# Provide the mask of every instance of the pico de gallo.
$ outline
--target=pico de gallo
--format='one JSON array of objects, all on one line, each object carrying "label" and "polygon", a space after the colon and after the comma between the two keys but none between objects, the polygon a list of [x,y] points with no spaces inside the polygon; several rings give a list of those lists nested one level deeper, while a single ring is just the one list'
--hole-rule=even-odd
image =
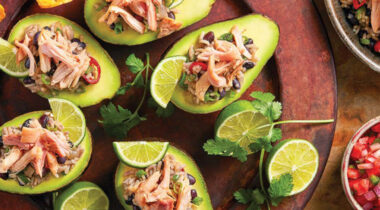
[{"label": "pico de gallo", "polygon": [[369,210],[371,209],[380,210],[380,123],[375,125],[358,140],[355,144],[352,150],[350,157],[350,164],[347,171],[347,175],[349,182],[350,189],[353,194],[356,201],[361,205],[364,210]]}]

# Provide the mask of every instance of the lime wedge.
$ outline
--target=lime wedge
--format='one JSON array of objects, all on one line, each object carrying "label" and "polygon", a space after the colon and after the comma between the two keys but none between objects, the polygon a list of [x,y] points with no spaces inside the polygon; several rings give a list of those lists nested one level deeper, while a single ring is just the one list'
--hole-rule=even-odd
[{"label": "lime wedge", "polygon": [[61,123],[64,127],[64,132],[68,132],[70,140],[76,146],[80,144],[84,137],[86,132],[86,123],[85,118],[82,112],[76,105],[69,101],[64,99],[54,98],[50,98],[49,101],[50,106],[55,119]]},{"label": "lime wedge", "polygon": [[138,141],[133,142],[113,142],[114,151],[120,160],[125,164],[132,167],[137,168],[144,168],[156,163],[162,159],[166,153],[169,146],[169,142],[154,142]]},{"label": "lime wedge", "polygon": [[182,68],[183,64],[186,60],[186,57],[182,56],[177,56],[173,57],[170,57],[163,60],[158,64],[153,73],[151,77],[151,84],[150,86],[151,94],[154,99],[161,107],[165,108],[169,102],[174,92],[182,73]]},{"label": "lime wedge", "polygon": [[94,184],[90,182],[76,182],[71,186],[61,193],[57,198],[54,204],[54,210],[109,210],[109,202],[108,198],[101,188]]},{"label": "lime wedge", "polygon": [[5,40],[1,38],[0,39],[0,69],[4,71],[7,74],[14,77],[24,77],[28,75],[29,71],[25,66],[23,61],[18,64],[16,62],[16,55],[17,49],[11,44]]},{"label": "lime wedge", "polygon": [[301,192],[307,188],[314,178],[316,174],[318,168],[319,162],[319,157],[317,149],[313,145],[313,144],[306,140],[296,139],[291,139],[282,141],[273,148],[268,157],[266,163],[266,169],[269,182],[274,178],[277,178],[282,175],[288,173],[292,175],[293,179],[293,191],[288,195],[293,195]]},{"label": "lime wedge", "polygon": [[270,127],[266,126],[262,127],[264,125],[270,124],[266,117],[259,112],[253,107],[249,101],[243,100],[239,101],[235,102],[225,108],[219,115],[216,121],[215,128],[216,134],[215,138],[226,139],[237,143],[248,151],[250,151],[248,145],[252,143],[255,139],[268,135]]}]

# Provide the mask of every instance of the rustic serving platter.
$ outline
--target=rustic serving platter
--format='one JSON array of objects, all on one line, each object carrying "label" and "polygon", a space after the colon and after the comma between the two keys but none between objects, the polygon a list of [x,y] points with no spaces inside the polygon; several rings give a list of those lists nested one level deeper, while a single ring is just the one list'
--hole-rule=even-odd
[{"label": "rustic serving platter", "polygon": [[[250,100],[249,93],[255,90],[273,92],[284,105],[282,119],[325,119],[336,118],[336,82],[334,65],[327,38],[315,8],[311,1],[299,0],[247,0],[243,1],[227,0],[217,0],[208,17],[193,25],[168,37],[146,44],[132,47],[112,45],[99,41],[110,54],[120,69],[123,84],[133,79],[124,63],[127,56],[133,52],[141,58],[148,51],[155,65],[173,43],[190,31],[209,24],[242,16],[254,12],[265,14],[277,22],[280,28],[280,42],[275,54],[242,98]],[[171,118],[158,118],[150,108],[144,107],[141,113],[149,119],[130,131],[127,140],[137,140],[149,137],[158,137],[168,140],[191,155],[198,164],[204,176],[215,209],[244,209],[245,207],[234,202],[232,193],[241,187],[254,186],[258,163],[258,155],[251,155],[244,164],[232,158],[208,156],[201,147],[206,140],[213,137],[214,123],[218,113],[203,115],[190,114],[177,109]],[[110,209],[122,209],[114,192],[113,179],[118,160],[112,149],[112,139],[106,136],[102,127],[98,122],[100,106],[104,103],[83,109],[93,137],[94,150],[90,164],[81,179],[94,182],[103,188],[110,200]],[[320,164],[316,178],[308,189],[295,196],[285,199],[277,209],[302,209],[310,198],[323,172],[330,150],[335,128],[335,123],[327,125],[283,125],[283,138],[304,138],[313,142],[320,154]],[[48,109],[49,106],[47,100],[31,93],[14,78],[0,74],[0,124],[5,122],[19,115],[30,111]],[[51,9],[41,10],[34,1],[14,0],[3,3],[7,12],[7,17],[0,25],[0,36],[5,37],[16,21],[21,18],[36,13],[43,12],[61,15],[78,23],[88,29],[83,18],[83,0],[75,0],[71,3]],[[30,197],[0,192],[0,209],[51,209],[50,195],[45,195]],[[132,89],[126,95],[115,98],[113,102],[131,109],[135,108],[142,94],[142,89]]]}]

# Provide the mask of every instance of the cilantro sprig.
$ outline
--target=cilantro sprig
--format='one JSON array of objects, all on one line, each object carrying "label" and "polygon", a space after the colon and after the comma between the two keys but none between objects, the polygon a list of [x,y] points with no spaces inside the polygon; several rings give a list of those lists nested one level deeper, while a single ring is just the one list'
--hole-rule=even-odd
[{"label": "cilantro sprig", "polygon": [[[122,139],[126,137],[130,129],[134,127],[140,123],[146,120],[146,118],[139,115],[139,111],[142,106],[147,94],[148,90],[148,85],[149,71],[153,69],[150,63],[150,58],[149,54],[146,54],[147,61],[145,66],[142,60],[138,58],[132,53],[126,60],[126,64],[131,72],[137,74],[133,82],[129,83],[122,87],[118,90],[117,95],[121,95],[123,94],[132,87],[144,87],[143,95],[139,104],[135,111],[133,112],[128,109],[126,109],[119,105],[117,107],[111,102],[107,105],[103,105],[100,109],[100,113],[103,119],[98,122],[102,123],[107,135],[118,139]],[[143,72],[145,72],[145,82],[144,79]]]},{"label": "cilantro sprig", "polygon": [[292,123],[308,123],[312,124],[319,123],[330,123],[334,121],[333,119],[325,120],[295,120],[275,121],[281,118],[282,110],[282,105],[279,101],[274,101],[275,97],[273,94],[269,93],[258,92],[252,92],[250,96],[257,99],[251,102],[254,108],[260,112],[266,118],[269,123],[260,126],[255,129],[269,128],[268,134],[251,140],[252,144],[249,144],[248,149],[241,147],[238,143],[230,141],[227,139],[210,139],[203,145],[203,149],[210,155],[229,156],[236,158],[242,162],[246,161],[249,152],[253,153],[260,152],[259,171],[260,189],[240,189],[234,193],[235,199],[240,203],[248,205],[248,209],[253,210],[260,209],[260,206],[266,202],[268,210],[270,209],[270,205],[277,206],[285,196],[286,197],[293,190],[293,178],[291,174],[284,174],[279,177],[272,180],[267,190],[265,187],[263,177],[263,165],[265,152],[270,152],[272,149],[272,144],[282,139],[282,130],[274,127],[278,125]]}]

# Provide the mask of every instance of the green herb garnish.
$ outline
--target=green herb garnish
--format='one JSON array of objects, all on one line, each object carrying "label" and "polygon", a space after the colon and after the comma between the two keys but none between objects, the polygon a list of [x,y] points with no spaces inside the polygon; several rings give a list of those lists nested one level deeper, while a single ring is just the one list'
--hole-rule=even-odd
[{"label": "green herb garnish", "polygon": [[118,34],[122,33],[123,31],[123,24],[121,22],[117,22],[116,24],[115,22],[114,29],[115,33]]},{"label": "green herb garnish", "polygon": [[207,92],[204,97],[204,101],[207,102],[214,102],[219,100],[220,98],[220,94],[216,91],[212,91],[214,92]]},{"label": "green herb garnish", "polygon": [[202,198],[198,196],[194,198],[191,202],[196,205],[198,206],[203,202],[203,198]]},{"label": "green herb garnish", "polygon": [[222,35],[219,37],[219,40],[223,40],[231,42],[233,42],[233,37],[232,33],[226,33]]},{"label": "green herb garnish", "polygon": [[176,174],[172,176],[174,177],[172,178],[174,182],[177,182],[179,180],[179,176],[180,175]]},{"label": "green herb garnish", "polygon": [[155,112],[157,116],[162,118],[166,118],[170,117],[174,113],[175,109],[174,105],[172,103],[168,103],[167,107],[165,108],[164,108],[157,104],[155,100],[151,97],[149,98],[148,99],[148,107],[155,109]]},{"label": "green herb garnish", "polygon": [[46,74],[42,74],[41,77],[42,82],[46,85],[49,85],[50,83],[50,79]]},{"label": "green herb garnish", "polygon": [[141,169],[136,172],[136,177],[141,178],[142,178],[148,174],[143,170]]},{"label": "green herb garnish", "polygon": [[365,45],[369,45],[370,44],[370,40],[369,39],[361,38],[360,41],[361,44]]}]

